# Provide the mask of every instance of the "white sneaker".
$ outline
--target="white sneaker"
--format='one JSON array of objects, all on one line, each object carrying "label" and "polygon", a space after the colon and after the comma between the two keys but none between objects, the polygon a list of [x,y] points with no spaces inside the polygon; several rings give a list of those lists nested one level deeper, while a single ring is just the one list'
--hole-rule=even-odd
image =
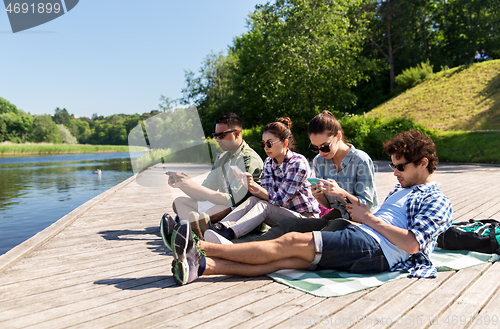
[{"label": "white sneaker", "polygon": [[221,244],[233,244],[232,242],[216,232],[210,229],[209,229],[205,231],[204,236],[204,241],[212,243]]}]

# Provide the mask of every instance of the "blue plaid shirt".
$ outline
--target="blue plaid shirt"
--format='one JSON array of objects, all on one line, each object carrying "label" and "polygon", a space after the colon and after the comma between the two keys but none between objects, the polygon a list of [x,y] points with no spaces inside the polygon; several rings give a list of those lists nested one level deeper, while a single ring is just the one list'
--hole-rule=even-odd
[{"label": "blue plaid shirt", "polygon": [[283,207],[299,213],[310,212],[319,215],[319,205],[316,199],[312,196],[311,184],[307,182],[307,178],[311,177],[311,170],[307,159],[302,155],[288,150],[283,162],[279,167],[276,160],[268,157],[264,162],[263,172],[261,178],[261,186],[269,192],[269,202],[274,205]]},{"label": "blue plaid shirt", "polygon": [[[378,201],[377,192],[375,186],[375,178],[373,161],[365,152],[357,149],[349,143],[350,149],[348,153],[341,162],[341,167],[338,172],[332,160],[326,159],[319,154],[313,159],[313,169],[317,178],[328,179],[332,179],[336,181],[339,186],[359,199],[359,203],[366,204],[373,212],[378,206]],[[342,217],[348,219],[350,217],[347,211],[345,202],[337,197],[333,197],[325,194],[326,197],[330,204],[330,208],[334,208],[340,210]]]},{"label": "blue plaid shirt", "polygon": [[[438,236],[449,228],[453,220],[452,206],[450,201],[437,187],[436,182],[430,182],[425,184],[414,186],[408,197],[406,204],[406,211],[408,223],[408,230],[413,232],[420,246],[420,251],[412,255],[406,260],[397,264],[391,268],[391,272],[400,270],[409,272],[408,277],[435,278],[437,271],[430,259],[430,255],[435,247]],[[397,184],[394,190],[389,193],[388,197],[402,189],[401,185]]]}]

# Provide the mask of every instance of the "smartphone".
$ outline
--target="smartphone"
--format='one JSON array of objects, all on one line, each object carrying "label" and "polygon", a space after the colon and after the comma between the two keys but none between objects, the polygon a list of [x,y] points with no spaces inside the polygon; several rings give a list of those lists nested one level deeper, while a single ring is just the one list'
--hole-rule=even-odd
[{"label": "smartphone", "polygon": [[171,176],[169,177],[175,178],[177,176],[177,172],[175,171],[166,171],[166,175]]},{"label": "smartphone", "polygon": [[346,195],[345,199],[346,203],[352,204],[352,202]]},{"label": "smartphone", "polygon": [[318,178],[307,178],[307,180],[313,185],[311,186],[315,186],[317,184],[321,184],[321,183]]},{"label": "smartphone", "polygon": [[231,165],[230,167],[234,172],[236,176],[237,176],[243,173],[241,169],[237,166],[235,165]]}]

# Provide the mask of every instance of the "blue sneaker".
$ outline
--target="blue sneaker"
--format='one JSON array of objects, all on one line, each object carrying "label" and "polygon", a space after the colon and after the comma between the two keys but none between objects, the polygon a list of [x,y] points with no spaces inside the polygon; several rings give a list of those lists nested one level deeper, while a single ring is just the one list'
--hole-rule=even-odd
[{"label": "blue sneaker", "polygon": [[173,235],[173,253],[174,259],[172,263],[172,272],[175,282],[179,285],[183,285],[193,281],[203,274],[206,264],[205,253],[197,247],[198,238],[191,232],[190,224],[189,221],[182,221],[176,225]]}]

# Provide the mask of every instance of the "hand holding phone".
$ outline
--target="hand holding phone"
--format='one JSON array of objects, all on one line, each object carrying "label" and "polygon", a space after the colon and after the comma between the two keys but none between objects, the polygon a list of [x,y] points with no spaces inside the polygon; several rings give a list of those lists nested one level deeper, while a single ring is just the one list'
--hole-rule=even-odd
[{"label": "hand holding phone", "polygon": [[322,184],[319,180],[318,178],[307,178],[307,179],[312,186],[314,186],[318,184]]},{"label": "hand holding phone", "polygon": [[352,204],[352,202],[346,195],[345,199],[346,203],[351,204]]},{"label": "hand holding phone", "polygon": [[175,171],[168,171],[167,170],[166,175],[169,176],[168,183],[170,185],[174,184],[180,181],[182,177],[178,176],[177,172]]},{"label": "hand holding phone", "polygon": [[236,177],[237,176],[238,176],[243,173],[241,169],[237,166],[235,165],[231,165],[230,167],[233,171]]},{"label": "hand holding phone", "polygon": [[169,177],[176,178],[177,176],[177,172],[175,171],[166,171],[166,175],[171,176]]}]

